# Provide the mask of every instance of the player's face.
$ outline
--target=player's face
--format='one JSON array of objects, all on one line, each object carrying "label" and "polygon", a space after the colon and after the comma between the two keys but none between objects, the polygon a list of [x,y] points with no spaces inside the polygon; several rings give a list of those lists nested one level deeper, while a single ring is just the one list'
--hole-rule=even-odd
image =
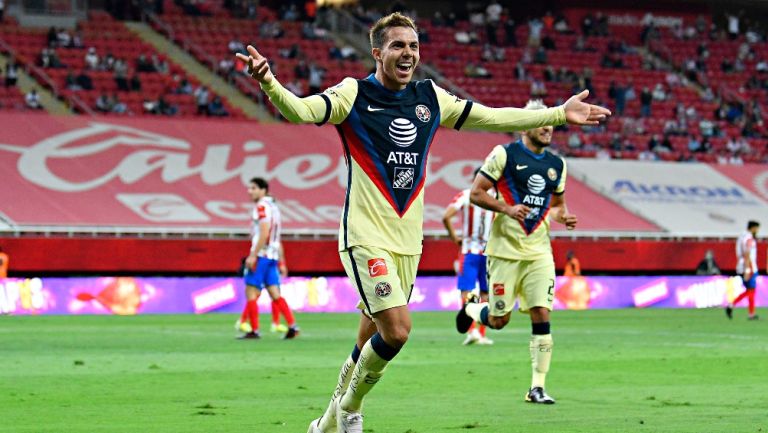
[{"label": "player's face", "polygon": [[553,131],[553,126],[545,126],[531,130],[530,130],[525,133],[533,144],[538,147],[547,147],[551,144]]},{"label": "player's face", "polygon": [[415,69],[419,61],[419,46],[418,37],[415,31],[408,27],[391,27],[385,30],[385,40],[382,48],[373,48],[372,53],[377,62],[377,71],[376,76],[387,89],[394,90],[402,90],[411,80]]},{"label": "player's face", "polygon": [[250,183],[248,187],[248,193],[253,201],[255,202],[264,197],[266,192],[266,190],[259,188],[256,184],[252,183]]}]

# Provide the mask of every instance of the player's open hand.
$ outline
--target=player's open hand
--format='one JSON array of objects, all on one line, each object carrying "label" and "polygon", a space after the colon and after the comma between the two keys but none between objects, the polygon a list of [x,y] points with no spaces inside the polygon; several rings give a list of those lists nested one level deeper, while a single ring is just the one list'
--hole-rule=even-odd
[{"label": "player's open hand", "polygon": [[270,69],[267,59],[258,52],[252,45],[248,45],[247,49],[249,56],[239,53],[236,54],[237,58],[248,65],[248,72],[250,75],[261,83],[270,83],[274,77]]},{"label": "player's open hand", "polygon": [[578,125],[596,125],[611,115],[610,110],[600,106],[590,104],[583,102],[589,94],[589,90],[585,90],[580,93],[569,98],[564,105],[566,120],[568,123]]},{"label": "player's open hand", "polygon": [[528,214],[531,212],[531,208],[521,204],[516,205],[512,206],[506,208],[504,213],[512,218],[517,220],[522,223],[523,223]]}]

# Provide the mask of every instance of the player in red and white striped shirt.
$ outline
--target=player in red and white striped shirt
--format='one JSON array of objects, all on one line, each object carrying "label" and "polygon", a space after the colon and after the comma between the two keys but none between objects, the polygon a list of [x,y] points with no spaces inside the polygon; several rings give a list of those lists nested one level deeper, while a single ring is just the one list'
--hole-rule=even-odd
[{"label": "player in red and white striped shirt", "polygon": [[[442,219],[451,239],[461,247],[460,263],[457,271],[458,277],[457,287],[460,291],[462,305],[471,295],[475,287],[479,285],[480,298],[486,302],[488,298],[488,291],[485,249],[493,218],[493,212],[484,209],[470,203],[469,196],[470,190],[466,189],[456,195],[446,209]],[[476,329],[473,324],[463,344],[468,345],[476,343],[481,344],[492,344],[494,342],[486,337],[486,326],[478,323]],[[459,213],[462,215],[462,237],[457,236],[452,223],[452,218]]]},{"label": "player in red and white striped shirt", "polygon": [[273,322],[273,328],[277,329],[279,322],[279,317],[278,313],[284,316],[288,324],[288,329],[284,338],[288,339],[297,337],[298,333],[294,317],[284,298],[280,294],[280,261],[282,252],[280,240],[281,228],[281,221],[279,209],[272,198],[268,196],[268,184],[263,178],[252,178],[249,184],[248,192],[255,204],[252,215],[251,246],[250,253],[246,259],[244,273],[247,301],[238,325],[242,329],[242,324],[250,323],[251,330],[240,338],[251,339],[259,338],[258,307],[257,302],[262,289],[266,288],[272,300]]},{"label": "player in red and white striped shirt", "polygon": [[756,238],[760,225],[757,221],[749,221],[747,225],[747,229],[738,239],[736,243],[737,267],[736,271],[741,277],[745,287],[745,291],[730,303],[726,307],[725,311],[729,319],[732,319],[733,310],[733,306],[746,298],[748,299],[748,308],[749,320],[755,320],[759,317],[755,314],[755,303],[756,285],[758,272],[757,263],[757,245]]}]

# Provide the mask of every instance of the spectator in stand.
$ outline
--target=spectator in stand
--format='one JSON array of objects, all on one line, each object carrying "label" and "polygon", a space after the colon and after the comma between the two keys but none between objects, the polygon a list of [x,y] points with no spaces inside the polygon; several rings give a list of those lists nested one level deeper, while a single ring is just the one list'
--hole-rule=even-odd
[{"label": "spectator in stand", "polygon": [[130,84],[130,89],[131,91],[140,92],[142,88],[142,83],[139,76],[138,72],[134,72],[133,76],[131,77]]},{"label": "spectator in stand", "polygon": [[195,99],[197,108],[197,115],[210,115],[209,110],[209,103],[210,95],[209,91],[206,86],[202,85],[195,90],[193,95]]},{"label": "spectator in stand", "polygon": [[315,63],[311,62],[309,66],[308,90],[310,95],[320,93],[324,78],[326,70]]},{"label": "spectator in stand", "polygon": [[80,74],[76,78],[76,82],[79,87],[83,90],[90,91],[88,90],[93,90],[93,83],[91,78],[85,69],[81,69]]},{"label": "spectator in stand", "polygon": [[740,19],[738,15],[732,14],[727,14],[727,20],[728,36],[731,41],[737,39],[740,33]]},{"label": "spectator in stand", "polygon": [[228,49],[231,54],[241,53],[246,54],[245,45],[240,41],[236,39],[232,39],[228,44]]},{"label": "spectator in stand", "polygon": [[701,143],[695,135],[691,135],[689,139],[688,146],[688,150],[691,152],[700,152],[701,150]]},{"label": "spectator in stand", "polygon": [[142,54],[137,58],[135,67],[137,72],[142,72],[146,73],[155,72],[154,67],[151,62],[147,59],[145,54]]},{"label": "spectator in stand", "polygon": [[508,17],[504,24],[505,40],[505,46],[512,46],[517,47],[516,27],[517,27],[515,20],[510,17]]},{"label": "spectator in stand", "polygon": [[115,58],[111,52],[107,52],[107,54],[103,57],[102,58],[100,63],[98,67],[99,70],[104,71],[109,71],[113,70],[116,59]]},{"label": "spectator in stand", "polygon": [[295,78],[300,79],[308,79],[310,74],[310,69],[305,60],[301,58],[294,68],[294,74]]},{"label": "spectator in stand", "polygon": [[25,103],[28,108],[37,110],[41,110],[44,108],[40,102],[40,98],[35,88],[32,88],[25,96]]},{"label": "spectator in stand", "polygon": [[547,64],[548,60],[547,52],[543,46],[539,46],[536,51],[534,55],[533,62],[536,64]]},{"label": "spectator in stand", "polygon": [[228,111],[226,110],[222,101],[219,96],[215,96],[211,102],[209,106],[209,116],[224,117],[229,115]]},{"label": "spectator in stand", "polygon": [[707,250],[704,257],[697,266],[696,271],[696,275],[704,276],[709,275],[721,275],[721,271],[714,258],[714,254],[712,250]]},{"label": "spectator in stand", "polygon": [[568,147],[572,150],[576,150],[581,148],[583,144],[580,134],[576,132],[572,132],[569,136],[568,139],[568,143],[567,141]]},{"label": "spectator in stand", "polygon": [[539,99],[543,98],[547,95],[548,91],[546,86],[544,82],[538,79],[532,79],[530,88],[531,98],[535,99]]},{"label": "spectator in stand", "polygon": [[117,86],[118,90],[123,91],[129,91],[130,89],[128,82],[128,67],[126,63],[123,58],[117,58],[114,64],[114,71],[113,76]]},{"label": "spectator in stand", "polygon": [[158,56],[156,54],[152,54],[151,59],[151,63],[155,72],[162,74],[168,74],[170,69],[168,64],[166,60],[162,59]]},{"label": "spectator in stand", "polygon": [[[0,278],[7,278],[8,273],[9,261],[9,255],[3,251],[2,247],[0,245]],[[0,19],[2,16],[0,13]],[[1,13],[1,8],[0,11]]]},{"label": "spectator in stand", "polygon": [[66,76],[65,79],[65,88],[72,91],[78,91],[83,89],[80,86],[77,82],[76,78],[72,71],[68,71]]},{"label": "spectator in stand", "polygon": [[99,65],[100,59],[96,51],[95,47],[90,47],[87,51],[86,55],[84,57],[85,66],[89,69],[94,70],[98,69]]},{"label": "spectator in stand", "polygon": [[59,29],[56,35],[57,41],[57,46],[62,47],[69,47],[71,42],[72,38],[70,34],[66,29],[62,28],[60,29]]},{"label": "spectator in stand", "polygon": [[640,115],[643,117],[651,117],[651,105],[653,100],[653,96],[649,88],[646,85],[643,89],[640,95],[640,104],[641,102]]},{"label": "spectator in stand", "polygon": [[117,93],[113,93],[111,99],[112,108],[112,112],[118,114],[123,114],[127,112],[128,110],[126,104],[121,101],[120,100]]},{"label": "spectator in stand", "polygon": [[5,87],[7,88],[15,86],[17,82],[18,78],[18,67],[13,58],[10,58],[6,64],[5,77]]},{"label": "spectator in stand", "polygon": [[626,103],[626,89],[623,85],[618,84],[614,81],[611,81],[608,91],[608,97],[613,100],[616,112],[619,116],[623,115]]},{"label": "spectator in stand", "polygon": [[95,105],[97,110],[103,113],[108,113],[112,112],[113,107],[112,100],[103,92],[96,100]]}]

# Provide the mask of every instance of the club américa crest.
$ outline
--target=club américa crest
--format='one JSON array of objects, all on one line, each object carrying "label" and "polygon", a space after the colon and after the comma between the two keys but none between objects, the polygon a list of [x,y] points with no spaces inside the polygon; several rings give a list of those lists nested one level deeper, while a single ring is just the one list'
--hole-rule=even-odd
[{"label": "club am\u00e9rica crest", "polygon": [[425,123],[429,121],[431,117],[431,112],[428,107],[422,104],[415,106],[415,112],[416,116],[420,121],[425,122]]}]

